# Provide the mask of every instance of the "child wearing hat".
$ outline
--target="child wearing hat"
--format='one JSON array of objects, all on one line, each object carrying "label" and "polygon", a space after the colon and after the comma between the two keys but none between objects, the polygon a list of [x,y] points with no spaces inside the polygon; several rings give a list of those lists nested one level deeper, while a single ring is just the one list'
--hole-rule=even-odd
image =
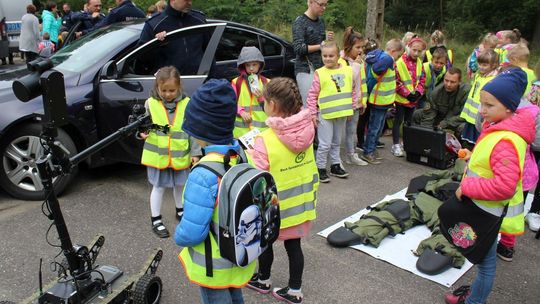
[{"label": "child wearing hat", "polygon": [[[508,206],[507,212],[500,229],[500,233],[504,235],[518,235],[524,232],[522,177],[527,147],[535,138],[535,116],[529,111],[518,110],[518,106],[526,86],[526,74],[520,68],[513,68],[501,73],[485,85],[480,93],[481,107],[481,114],[484,119],[482,130],[475,147],[468,161],[467,170],[456,193],[457,198],[461,200],[462,196],[467,196],[480,208],[489,213],[500,216],[504,207]],[[464,286],[459,288],[454,292],[445,295],[445,302],[450,304],[459,303],[485,303],[492,289],[496,271],[497,249],[497,241],[495,241],[482,261],[477,265],[478,269],[476,278],[470,288]]]},{"label": "child wearing hat", "polygon": [[[217,225],[218,202],[216,200],[218,188],[218,175],[201,166],[194,168],[188,177],[185,187],[184,196],[184,215],[182,220],[176,228],[174,236],[175,242],[180,246],[184,247],[178,256],[190,281],[200,286],[201,299],[202,303],[214,303],[218,300],[224,303],[244,303],[241,288],[247,284],[255,270],[256,262],[252,262],[245,267],[239,267],[221,256],[215,237],[210,228],[212,222]],[[229,82],[223,79],[212,79],[203,85],[193,94],[185,112],[185,120],[183,124],[183,130],[197,141],[204,151],[201,163],[208,161],[235,164],[241,149],[237,140],[233,140],[233,131],[236,113],[236,95]],[[205,262],[205,240],[208,236],[210,240],[213,268],[210,275]]]}]

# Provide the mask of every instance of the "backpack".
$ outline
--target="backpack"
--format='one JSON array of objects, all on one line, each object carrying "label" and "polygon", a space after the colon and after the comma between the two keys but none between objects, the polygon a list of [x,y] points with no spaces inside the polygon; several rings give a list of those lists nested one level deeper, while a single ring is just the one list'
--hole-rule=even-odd
[{"label": "backpack", "polygon": [[[218,195],[217,199],[218,217],[218,225],[212,224],[210,231],[214,234],[222,257],[241,267],[245,267],[257,258],[276,240],[279,234],[280,218],[276,184],[272,176],[269,172],[257,169],[248,163],[240,163],[233,166],[229,166],[230,153],[226,153],[224,163],[214,162],[201,162],[194,167],[203,167],[218,176]],[[207,276],[212,276],[212,260],[210,236],[208,235],[205,241],[205,251]]]},{"label": "backpack", "polygon": [[44,46],[40,51],[39,49],[38,55],[43,58],[47,58],[51,57],[54,51],[53,50],[53,46],[52,42],[48,41],[43,41],[40,43]]}]

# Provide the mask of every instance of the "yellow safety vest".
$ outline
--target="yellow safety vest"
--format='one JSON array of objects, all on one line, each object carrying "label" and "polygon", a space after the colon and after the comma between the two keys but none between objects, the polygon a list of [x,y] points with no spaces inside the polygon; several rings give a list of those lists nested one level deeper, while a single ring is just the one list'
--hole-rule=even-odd
[{"label": "yellow safety vest", "polygon": [[527,144],[524,139],[515,133],[508,131],[496,131],[487,135],[476,144],[468,164],[468,168],[466,172],[466,177],[480,177],[488,179],[493,178],[493,173],[490,163],[490,156],[496,144],[503,140],[508,140],[512,142],[519,156],[520,178],[513,197],[507,200],[499,201],[489,201],[473,199],[473,202],[480,208],[489,213],[500,217],[504,211],[504,206],[508,204],[508,209],[505,217],[502,223],[500,231],[502,233],[513,235],[518,235],[524,233],[524,208],[522,182],[521,178],[523,170],[524,163]]},{"label": "yellow safety vest", "polygon": [[384,73],[378,76],[372,69],[367,73],[371,73],[374,78],[377,79],[377,83],[372,90],[367,101],[371,104],[379,106],[386,106],[391,105],[395,102],[396,88],[396,83],[395,70],[390,68]]},{"label": "yellow safety vest", "polygon": [[[414,84],[413,83],[411,75],[404,60],[403,61],[403,56],[398,59],[396,63],[397,71],[399,73],[400,79],[404,86],[412,93],[414,93],[420,81],[422,74],[422,69],[423,67],[422,62],[418,57],[416,64],[416,80]],[[406,105],[411,103],[404,97],[396,93],[396,102]]]},{"label": "yellow safety vest", "polygon": [[333,119],[342,117],[353,116],[352,101],[352,81],[353,77],[352,68],[348,66],[342,65],[336,69],[328,69],[324,66],[316,70],[320,81],[320,90],[318,98],[318,102],[319,108],[322,118],[327,119]]},{"label": "yellow safety vest", "polygon": [[501,65],[506,62],[508,62],[507,56],[509,51],[503,48],[495,48],[494,50],[499,56],[499,65]]},{"label": "yellow safety vest", "polygon": [[[239,92],[237,92],[238,96],[237,101],[239,106],[244,108],[245,111],[251,114],[252,122],[248,124],[244,122],[241,116],[237,115],[235,121],[235,126],[233,132],[234,137],[238,138],[253,129],[254,127],[262,131],[268,128],[265,122],[268,117],[264,111],[262,104],[258,102],[257,97],[250,92],[247,81],[242,81]],[[232,86],[237,88],[237,82],[241,79],[238,77],[232,80]],[[262,93],[263,84],[262,78],[259,76],[259,84]]]},{"label": "yellow safety vest", "polygon": [[[453,64],[453,51],[451,49],[447,49],[448,60],[451,65]],[[431,63],[432,62],[432,58],[433,56],[430,50],[428,49],[426,52],[426,54],[427,62]]]},{"label": "yellow safety vest", "polygon": [[[432,70],[431,63],[427,62],[423,64],[423,67],[425,75],[425,93],[427,93],[431,84],[432,78]],[[442,70],[435,78],[435,84],[439,83],[439,82],[445,75],[447,71],[447,70],[446,66],[443,66]]]},{"label": "yellow safety vest", "polygon": [[[190,281],[200,286],[214,289],[235,288],[242,288],[248,283],[255,270],[256,262],[254,261],[245,267],[239,267],[227,259],[221,257],[218,244],[212,231],[209,231],[209,235],[212,249],[213,276],[209,278],[206,274],[205,247],[204,241],[192,247],[184,247],[178,256],[185,270],[187,276]],[[199,162],[219,162],[223,163],[223,155],[215,153],[210,153],[202,158]],[[218,207],[219,202],[216,202],[212,218],[213,225],[218,226]],[[236,164],[236,159],[231,157],[231,165]]]},{"label": "yellow safety vest", "polygon": [[468,97],[461,112],[460,117],[470,124],[475,125],[477,116],[478,116],[478,111],[480,107],[480,92],[484,85],[488,83],[492,79],[496,76],[482,76],[478,73],[474,76],[472,88],[469,92]]},{"label": "yellow safety vest", "polygon": [[532,69],[528,68],[522,68],[522,70],[526,73],[527,77],[527,86],[524,93],[523,97],[526,98],[528,97],[530,92],[532,88],[532,83],[536,80],[536,76],[534,71]]},{"label": "yellow safety vest", "polygon": [[184,118],[185,109],[189,101],[189,96],[182,99],[177,105],[174,119],[172,124],[170,123],[167,111],[161,101],[151,97],[148,101],[149,109],[153,123],[162,126],[169,126],[169,131],[167,134],[160,130],[152,130],[146,139],[144,144],[141,162],[144,165],[160,169],[171,167],[177,170],[185,169],[189,167],[191,163],[190,154],[190,146],[188,134],[182,131],[182,125]]},{"label": "yellow safety vest", "polygon": [[[359,72],[359,82],[361,87],[360,88],[361,95],[362,97],[361,102],[364,107],[367,105],[368,92],[367,91],[367,83],[366,70],[364,64],[358,64],[360,65]],[[350,66],[350,65],[349,61],[341,57],[340,57],[338,61],[339,64],[344,65]]]},{"label": "yellow safety vest", "polygon": [[281,222],[280,228],[282,229],[294,226],[316,218],[317,191],[319,186],[319,178],[312,145],[306,150],[299,153],[294,153],[287,148],[279,139],[271,128],[258,135],[263,138],[268,155],[269,165],[269,171],[274,178],[278,192]]}]

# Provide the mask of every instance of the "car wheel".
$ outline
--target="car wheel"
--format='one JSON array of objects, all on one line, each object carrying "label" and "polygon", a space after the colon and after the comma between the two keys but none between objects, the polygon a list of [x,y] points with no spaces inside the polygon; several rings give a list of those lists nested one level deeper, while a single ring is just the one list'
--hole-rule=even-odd
[{"label": "car wheel", "polygon": [[[36,160],[43,155],[44,151],[39,136],[42,129],[40,124],[28,124],[9,131],[5,138],[0,142],[0,186],[10,195],[18,199],[27,200],[39,200],[44,199],[44,192],[41,180],[36,165]],[[76,174],[77,169],[75,166],[70,175],[60,176],[53,179],[56,194],[60,194],[71,181]],[[77,153],[76,147],[73,141],[65,131],[59,129],[57,139],[70,153],[70,157]]]}]

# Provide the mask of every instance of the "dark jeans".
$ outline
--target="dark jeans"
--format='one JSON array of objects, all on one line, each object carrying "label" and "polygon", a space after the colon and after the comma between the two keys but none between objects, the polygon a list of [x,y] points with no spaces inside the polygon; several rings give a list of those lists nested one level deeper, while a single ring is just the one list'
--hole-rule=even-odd
[{"label": "dark jeans", "polygon": [[26,58],[26,62],[27,64],[32,61],[36,59],[38,56],[38,54],[33,52],[24,52]]},{"label": "dark jeans", "polygon": [[368,106],[363,114],[359,116],[359,119],[357,125],[357,139],[358,141],[357,146],[363,148],[365,140],[365,131],[368,124],[370,112],[370,106]]},{"label": "dark jeans", "polygon": [[[301,246],[301,239],[296,239],[284,240],[285,247],[289,260],[289,280],[288,287],[295,289],[301,289],[302,277],[304,265],[304,257]],[[260,279],[263,280],[269,279],[271,275],[271,269],[274,258],[273,249],[271,246],[259,256],[259,271]]]},{"label": "dark jeans", "polygon": [[369,120],[368,127],[368,132],[364,146],[364,154],[369,155],[373,154],[376,148],[376,144],[383,130],[384,123],[386,118],[387,108],[372,107],[370,110]]},{"label": "dark jeans", "polygon": [[401,126],[404,120],[406,124],[411,124],[412,122],[412,118],[415,108],[412,108],[406,107],[396,103],[396,111],[394,119],[393,129],[392,130],[393,144],[399,144],[400,140],[401,130]]}]

